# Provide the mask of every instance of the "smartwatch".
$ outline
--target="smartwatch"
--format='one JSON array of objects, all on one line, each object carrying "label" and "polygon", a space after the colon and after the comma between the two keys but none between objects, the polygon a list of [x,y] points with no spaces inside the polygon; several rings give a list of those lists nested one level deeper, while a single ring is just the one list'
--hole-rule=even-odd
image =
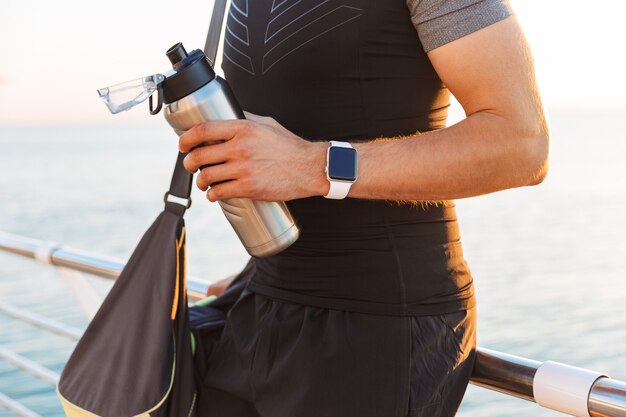
[{"label": "smartwatch", "polygon": [[331,141],[327,151],[326,165],[325,172],[330,185],[329,193],[324,196],[330,199],[344,199],[348,194],[352,184],[357,180],[357,152],[349,142]]}]

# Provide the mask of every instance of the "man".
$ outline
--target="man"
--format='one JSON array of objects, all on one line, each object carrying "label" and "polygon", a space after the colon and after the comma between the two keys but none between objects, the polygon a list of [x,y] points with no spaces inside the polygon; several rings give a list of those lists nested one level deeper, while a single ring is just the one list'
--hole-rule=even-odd
[{"label": "man", "polygon": [[[475,351],[475,302],[471,275],[463,257],[453,200],[516,187],[539,184],[547,174],[548,130],[535,80],[532,60],[523,33],[508,4],[502,0],[254,0],[235,0],[231,6],[224,49],[224,72],[249,120],[206,122],[185,133],[180,140],[187,170],[200,172],[196,182],[211,201],[236,197],[287,202],[301,228],[301,238],[283,253],[251,262],[244,272],[250,283],[230,312],[222,337],[210,357],[204,388],[210,416],[453,416],[456,412],[471,374]],[[452,127],[445,126],[450,91],[465,109],[467,118]]]}]

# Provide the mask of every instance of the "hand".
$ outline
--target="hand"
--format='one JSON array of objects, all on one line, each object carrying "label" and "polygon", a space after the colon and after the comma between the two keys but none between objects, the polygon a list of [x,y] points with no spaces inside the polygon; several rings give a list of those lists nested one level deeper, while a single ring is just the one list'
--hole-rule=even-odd
[{"label": "hand", "polygon": [[199,124],[182,135],[179,144],[181,152],[189,152],[184,161],[185,168],[193,173],[201,169],[196,180],[197,186],[203,191],[207,191],[207,198],[211,201],[239,197],[269,201],[284,201],[324,194],[328,191],[329,185],[324,173],[325,155],[328,144],[323,142],[309,142],[293,134],[272,118],[259,116],[245,112],[247,120],[211,121]]},{"label": "hand", "polygon": [[227,277],[210,284],[205,295],[209,296],[213,295],[220,296],[224,291],[236,277],[238,275],[232,275]]}]

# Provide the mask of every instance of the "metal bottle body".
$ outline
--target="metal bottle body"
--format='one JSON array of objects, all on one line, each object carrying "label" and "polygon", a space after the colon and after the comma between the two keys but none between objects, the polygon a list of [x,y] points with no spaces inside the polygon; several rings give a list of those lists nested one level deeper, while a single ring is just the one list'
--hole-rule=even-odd
[{"label": "metal bottle body", "polygon": [[[296,241],[299,236],[299,230],[285,203],[277,202],[256,201],[243,198],[233,198],[219,201],[221,208],[244,246],[250,255],[257,257],[263,257],[275,254],[283,250]],[[226,81],[219,77],[215,77],[212,81],[190,94],[177,101],[171,103],[165,107],[165,118],[179,136],[197,124],[207,121],[216,120],[244,119],[244,115]]]}]

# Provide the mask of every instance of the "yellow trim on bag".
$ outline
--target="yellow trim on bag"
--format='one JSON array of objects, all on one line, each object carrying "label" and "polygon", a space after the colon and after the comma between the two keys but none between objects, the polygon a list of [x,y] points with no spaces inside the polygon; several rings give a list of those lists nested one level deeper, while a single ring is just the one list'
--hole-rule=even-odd
[{"label": "yellow trim on bag", "polygon": [[[183,226],[180,238],[176,240],[176,278],[173,302],[172,306],[171,315],[171,320],[175,320],[177,312],[179,295],[180,290],[179,285],[180,258],[181,245],[182,247],[185,242],[185,229]],[[186,265],[186,258],[183,253],[184,258],[183,260]]]},{"label": "yellow trim on bag", "polygon": [[186,246],[186,242],[183,246],[183,295],[185,303],[187,303],[187,295],[186,276],[187,267]]},{"label": "yellow trim on bag", "polygon": [[57,385],[56,390],[57,394],[61,401],[62,406],[67,417],[100,417],[95,414],[81,408],[71,403],[62,396]]}]

